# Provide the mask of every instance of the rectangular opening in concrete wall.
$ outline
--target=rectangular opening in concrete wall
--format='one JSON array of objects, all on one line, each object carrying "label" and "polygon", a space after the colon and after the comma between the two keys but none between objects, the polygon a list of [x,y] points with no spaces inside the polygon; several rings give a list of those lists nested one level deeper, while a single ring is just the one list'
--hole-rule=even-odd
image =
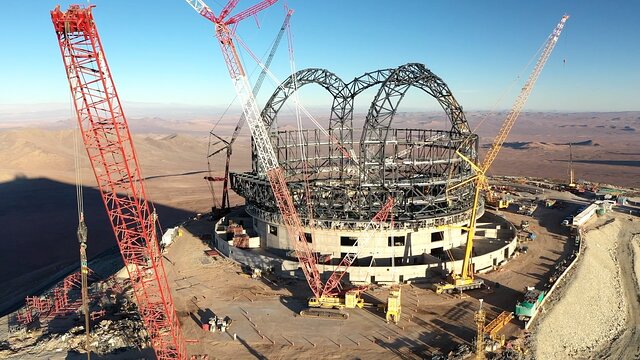
[{"label": "rectangular opening in concrete wall", "polygon": [[357,266],[368,266],[373,263],[373,258],[372,256],[368,256],[364,257],[361,256],[356,259]]},{"label": "rectangular opening in concrete wall", "polygon": [[310,233],[305,233],[305,238],[307,242],[308,243],[312,243],[312,234]]},{"label": "rectangular opening in concrete wall", "polygon": [[389,236],[388,239],[388,246],[404,246],[405,244],[405,236]]},{"label": "rectangular opening in concrete wall", "polygon": [[268,224],[269,233],[272,235],[277,236],[278,234],[278,230],[277,226],[269,225]]},{"label": "rectangular opening in concrete wall", "polygon": [[439,257],[443,255],[444,253],[444,248],[442,247],[431,248],[430,254],[436,257]]},{"label": "rectangular opening in concrete wall", "polygon": [[435,232],[431,233],[431,242],[443,241],[444,239],[444,231],[439,231],[441,232]]},{"label": "rectangular opening in concrete wall", "polygon": [[358,239],[357,237],[343,236],[341,236],[340,239],[340,245],[343,246],[351,246],[355,245]]}]

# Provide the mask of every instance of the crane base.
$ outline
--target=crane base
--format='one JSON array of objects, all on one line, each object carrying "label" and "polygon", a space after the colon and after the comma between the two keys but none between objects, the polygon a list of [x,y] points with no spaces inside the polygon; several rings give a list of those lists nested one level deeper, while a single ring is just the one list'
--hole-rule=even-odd
[{"label": "crane base", "polygon": [[349,314],[338,310],[330,309],[310,308],[300,311],[300,315],[303,317],[333,320],[346,320],[349,318]]},{"label": "crane base", "polygon": [[457,284],[445,283],[436,284],[434,287],[435,292],[438,294],[446,293],[447,294],[452,294],[456,292],[460,292],[470,290],[478,289],[484,287],[484,281],[480,279],[473,279],[465,282],[461,282]]}]

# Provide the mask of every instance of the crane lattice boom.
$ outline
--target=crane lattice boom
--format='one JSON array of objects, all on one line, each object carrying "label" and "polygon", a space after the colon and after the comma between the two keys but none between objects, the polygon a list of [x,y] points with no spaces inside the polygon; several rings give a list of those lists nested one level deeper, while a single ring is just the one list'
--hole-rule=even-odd
[{"label": "crane lattice boom", "polygon": [[[219,136],[214,134],[212,129],[210,134],[218,139],[214,145],[222,143],[224,146],[212,152],[208,157],[213,156],[226,149],[226,157],[224,177],[220,178],[223,182],[223,193],[221,207],[223,211],[229,208],[230,204],[228,188],[230,172],[230,160],[233,149],[233,145],[246,122],[245,114],[243,113],[240,118],[229,141],[224,140]],[[271,50],[257,79],[253,87],[252,92],[255,99],[265,79],[269,67],[274,57],[279,44],[281,41],[285,31],[289,24],[290,18],[294,12],[293,9],[289,9],[281,27],[272,46]]]},{"label": "crane lattice boom", "polygon": [[277,0],[264,0],[248,9],[225,21],[225,16],[235,7],[237,1],[231,0],[223,10],[230,10],[217,17],[203,1],[197,0],[186,0],[195,10],[215,24],[216,34],[231,78],[240,102],[243,106],[243,113],[251,132],[258,157],[269,181],[281,215],[290,237],[297,257],[314,296],[320,297],[322,289],[322,282],[316,265],[317,261],[311,248],[307,242],[303,226],[286,183],[283,169],[279,165],[275,152],[269,138],[268,131],[260,119],[258,108],[253,94],[233,40],[233,33],[229,26],[274,4]]},{"label": "crane lattice boom", "polygon": [[185,345],[163,265],[155,230],[155,218],[146,199],[144,184],[128,125],[115,87],[92,15],[92,6],[83,9],[78,5],[73,5],[64,13],[59,6],[50,13],[60,48],[83,141],[126,268],[129,274],[138,309],[158,359],[186,359]]},{"label": "crane lattice boom", "polygon": [[473,279],[473,270],[471,267],[471,257],[473,245],[473,238],[475,234],[476,217],[479,200],[480,190],[488,188],[486,177],[486,173],[496,157],[525,104],[543,68],[556,44],[562,30],[569,16],[564,15],[551,34],[548,39],[540,57],[537,62],[529,78],[523,87],[512,108],[502,126],[481,166],[479,167],[473,165],[470,160],[465,158],[460,154],[464,160],[470,163],[477,170],[476,185],[472,214],[468,232],[462,271],[458,278],[464,280]]},{"label": "crane lattice boom", "polygon": [[523,87],[513,106],[502,125],[500,130],[494,141],[483,162],[481,168],[485,173],[492,164],[505,141],[510,131],[521,112],[540,74],[556,44],[562,30],[569,16],[564,15],[548,39],[541,55],[527,81]]}]

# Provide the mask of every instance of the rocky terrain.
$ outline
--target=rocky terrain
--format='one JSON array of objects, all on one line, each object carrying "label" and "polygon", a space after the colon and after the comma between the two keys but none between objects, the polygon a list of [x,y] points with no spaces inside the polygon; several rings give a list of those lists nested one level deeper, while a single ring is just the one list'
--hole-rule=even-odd
[{"label": "rocky terrain", "polygon": [[[575,272],[568,277],[564,286],[545,306],[546,311],[535,331],[535,358],[543,359],[590,358],[598,353],[620,353],[619,345],[615,340],[621,337],[627,329],[635,327],[640,319],[637,312],[633,310],[638,301],[636,294],[638,287],[633,271],[628,271],[634,262],[637,264],[629,245],[633,242],[633,232],[640,232],[640,224],[630,222],[627,216],[616,215],[616,221],[593,229],[586,234],[586,248]],[[630,278],[634,280],[629,289],[627,280]],[[607,357],[617,360],[628,357]]]}]

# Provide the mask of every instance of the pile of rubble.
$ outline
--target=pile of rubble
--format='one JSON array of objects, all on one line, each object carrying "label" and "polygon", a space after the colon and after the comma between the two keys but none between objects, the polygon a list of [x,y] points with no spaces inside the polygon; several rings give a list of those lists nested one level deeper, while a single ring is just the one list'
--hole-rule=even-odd
[{"label": "pile of rubble", "polygon": [[[90,305],[92,321],[90,342],[91,352],[101,355],[105,355],[129,349],[140,349],[149,347],[149,338],[135,304],[131,299],[131,286],[106,280],[94,283],[90,289],[92,300]],[[84,317],[77,309],[74,313],[66,314],[44,321],[37,316],[26,325],[14,320],[8,341],[0,342],[0,358],[12,356],[21,356],[27,358],[31,355],[50,351],[85,352],[86,337],[84,323]],[[66,325],[51,326],[50,320],[63,320]]]},{"label": "pile of rubble", "polygon": [[[76,326],[64,333],[50,334],[41,329],[34,331],[22,330],[13,334],[9,340],[0,344],[0,358],[19,355],[25,358],[30,358],[34,354],[52,351],[59,352],[63,351],[72,352],[85,352],[85,335],[84,326]],[[148,346],[149,339],[142,322],[136,313],[118,320],[103,320],[92,327],[90,347],[92,352],[101,355],[109,354],[129,349],[141,349]]]},{"label": "pile of rubble", "polygon": [[[134,348],[140,349],[148,346],[149,338],[141,320],[137,314],[132,314],[132,316],[118,320],[103,320],[92,328],[91,339],[91,351],[97,354],[103,355]],[[79,326],[72,329],[67,333],[61,336],[60,340],[66,343],[68,350],[75,351],[84,351],[85,343],[85,335],[83,326]]]},{"label": "pile of rubble", "polygon": [[473,352],[470,346],[465,344],[460,344],[457,348],[452,351],[447,355],[440,354],[436,353],[431,358],[431,360],[461,360],[469,358],[473,353]]}]

